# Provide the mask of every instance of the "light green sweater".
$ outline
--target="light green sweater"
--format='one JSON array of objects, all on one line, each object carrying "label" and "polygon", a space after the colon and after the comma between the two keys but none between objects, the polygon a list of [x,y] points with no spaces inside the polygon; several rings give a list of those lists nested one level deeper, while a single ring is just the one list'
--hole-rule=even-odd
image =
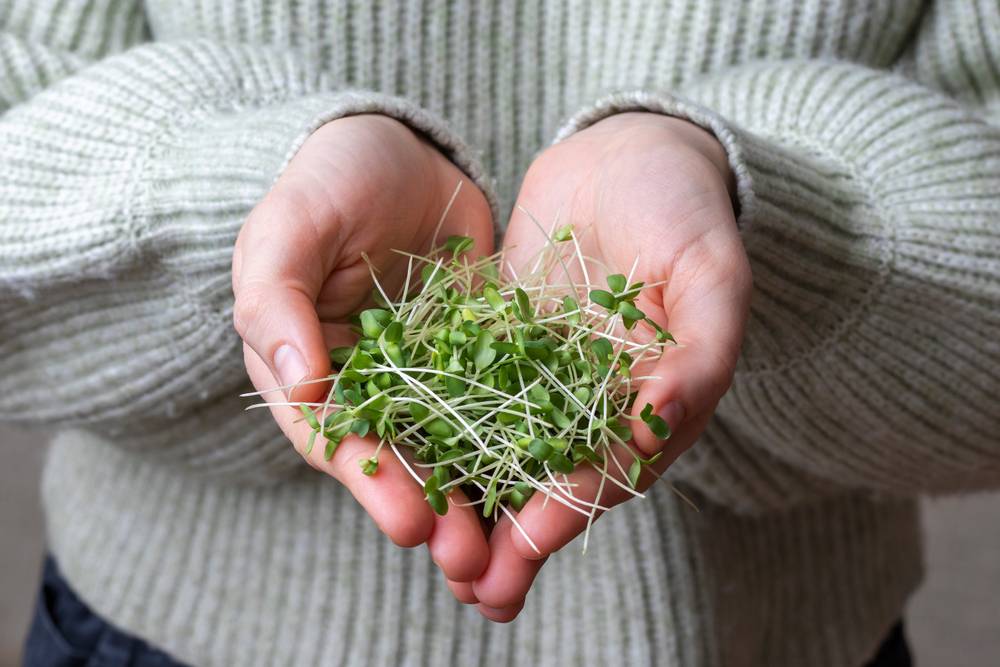
[{"label": "light green sweater", "polygon": [[[900,613],[922,574],[915,496],[1000,486],[1000,7],[992,0],[908,0],[598,1],[128,0],[0,0],[0,420],[59,429],[43,481],[51,548],[71,583],[97,612],[188,662],[206,665],[349,665],[594,664],[851,666],[862,664]],[[338,483],[310,471],[262,411],[246,414],[237,395],[248,386],[231,320],[230,254],[240,224],[311,130],[337,116],[374,110],[397,117],[429,136],[497,201],[502,223],[532,156],[554,139],[624,109],[648,109],[688,118],[712,130],[725,145],[738,178],[741,229],[756,281],[751,316],[735,383],[703,438],[669,473],[702,509],[694,513],[663,486],[601,519],[585,557],[573,543],[545,566],[519,620],[495,626],[453,600],[425,551],[391,546]]]}]

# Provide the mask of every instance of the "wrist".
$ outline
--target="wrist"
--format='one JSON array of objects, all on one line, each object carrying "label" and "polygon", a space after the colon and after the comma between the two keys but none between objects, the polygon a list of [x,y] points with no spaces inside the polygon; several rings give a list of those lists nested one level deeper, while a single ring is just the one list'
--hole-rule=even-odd
[{"label": "wrist", "polygon": [[597,122],[591,128],[630,140],[638,139],[645,143],[651,142],[657,145],[681,146],[698,154],[710,164],[723,182],[732,201],[736,201],[736,180],[725,148],[713,134],[699,125],[685,119],[656,112],[642,111],[630,111],[612,115]]}]

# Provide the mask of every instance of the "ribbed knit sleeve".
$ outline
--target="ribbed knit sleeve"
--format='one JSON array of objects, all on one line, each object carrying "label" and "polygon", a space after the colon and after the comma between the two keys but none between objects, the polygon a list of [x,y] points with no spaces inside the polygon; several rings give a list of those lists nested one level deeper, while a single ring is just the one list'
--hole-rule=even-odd
[{"label": "ribbed knit sleeve", "polygon": [[895,75],[848,64],[812,61],[751,65],[716,75],[682,91],[686,100],[650,92],[614,94],[582,112],[563,130],[565,135],[618,111],[641,109],[684,116],[712,130],[726,147],[738,180],[741,230],[752,265],[754,288],[750,319],[734,384],[688,463],[683,456],[675,474],[715,500],[749,510],[777,506],[840,487],[861,487],[890,493],[945,492],[1000,485],[1000,154],[1000,132],[952,99]]},{"label": "ribbed knit sleeve", "polygon": [[31,424],[81,425],[110,437],[128,448],[203,471],[249,478],[270,478],[298,465],[297,458],[264,410],[245,416],[237,396],[247,384],[239,341],[232,327],[231,252],[240,225],[306,137],[323,123],[345,115],[377,112],[395,117],[431,139],[475,180],[480,171],[466,156],[464,147],[439,121],[405,100],[364,92],[329,92],[320,72],[292,49],[273,50],[260,46],[222,46],[209,42],[179,42],[139,47],[73,75],[0,117],[0,143],[5,151],[0,183],[0,419]]},{"label": "ribbed knit sleeve", "polygon": [[68,3],[57,0],[0,0],[0,113],[28,99],[60,79],[105,56],[121,51],[146,39],[146,26],[141,0],[78,0]]},{"label": "ribbed knit sleeve", "polygon": [[1000,125],[1000,4],[993,0],[967,0],[960,2],[937,0],[929,8],[919,26],[911,50],[900,63],[900,69],[921,83],[939,90],[961,102],[964,106],[985,117],[994,125]]}]

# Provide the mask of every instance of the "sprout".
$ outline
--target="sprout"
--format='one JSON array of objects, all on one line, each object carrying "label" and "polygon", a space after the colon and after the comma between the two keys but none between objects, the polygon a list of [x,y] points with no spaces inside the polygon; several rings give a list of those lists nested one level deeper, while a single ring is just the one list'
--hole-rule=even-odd
[{"label": "sprout", "polygon": [[[297,405],[311,430],[307,454],[317,439],[325,440],[324,456],[328,461],[348,434],[379,439],[375,455],[358,461],[364,475],[378,475],[380,449],[387,444],[423,489],[427,503],[441,516],[449,511],[448,495],[459,487],[490,519],[520,511],[537,492],[588,517],[588,527],[601,510],[600,497],[607,483],[634,493],[643,469],[659,458],[643,459],[631,445],[630,421],[642,420],[659,439],[670,437],[669,427],[647,404],[637,418],[630,415],[636,392],[633,368],[656,360],[673,338],[634,304],[646,285],[622,274],[610,274],[603,285],[589,284],[590,274],[572,225],[559,228],[536,259],[533,272],[507,282],[501,281],[502,254],[474,259],[471,237],[452,237],[426,257],[403,253],[409,265],[402,290],[393,300],[385,291],[372,270],[377,307],[363,310],[357,318],[358,343],[329,351],[335,368],[329,393],[323,402]],[[601,475],[598,497],[592,502],[574,495],[571,474],[579,467],[591,467]],[[571,264],[584,280],[573,282]]]}]

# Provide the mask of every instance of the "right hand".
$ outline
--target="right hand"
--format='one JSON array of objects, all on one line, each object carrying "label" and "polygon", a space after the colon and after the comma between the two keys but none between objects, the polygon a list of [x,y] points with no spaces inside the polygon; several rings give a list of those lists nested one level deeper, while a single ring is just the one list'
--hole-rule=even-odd
[{"label": "right hand", "polygon": [[[440,217],[459,182],[465,181],[436,239],[439,245],[453,233],[473,237],[477,255],[493,252],[493,230],[489,206],[482,192],[450,161],[401,122],[381,115],[360,115],[330,121],[307,139],[266,197],[251,212],[238,237],[233,256],[234,324],[243,340],[246,368],[254,385],[269,403],[320,401],[329,389],[324,383],[301,384],[286,395],[276,388],[324,378],[330,374],[329,348],[354,343],[346,318],[367,305],[374,285],[361,253],[367,253],[390,297],[401,286],[407,267],[406,258],[392,251],[396,249],[419,254],[429,252]],[[395,544],[410,547],[427,542],[432,557],[450,581],[472,581],[485,570],[490,553],[475,508],[452,506],[446,516],[437,516],[425,501],[423,491],[388,448],[380,454],[377,474],[364,476],[357,461],[373,455],[377,440],[347,436],[330,461],[325,461],[322,437],[307,458],[309,464],[342,482]],[[296,408],[278,404],[270,409],[280,428],[303,455],[311,429]],[[457,490],[451,500],[460,503],[465,500]]]}]

